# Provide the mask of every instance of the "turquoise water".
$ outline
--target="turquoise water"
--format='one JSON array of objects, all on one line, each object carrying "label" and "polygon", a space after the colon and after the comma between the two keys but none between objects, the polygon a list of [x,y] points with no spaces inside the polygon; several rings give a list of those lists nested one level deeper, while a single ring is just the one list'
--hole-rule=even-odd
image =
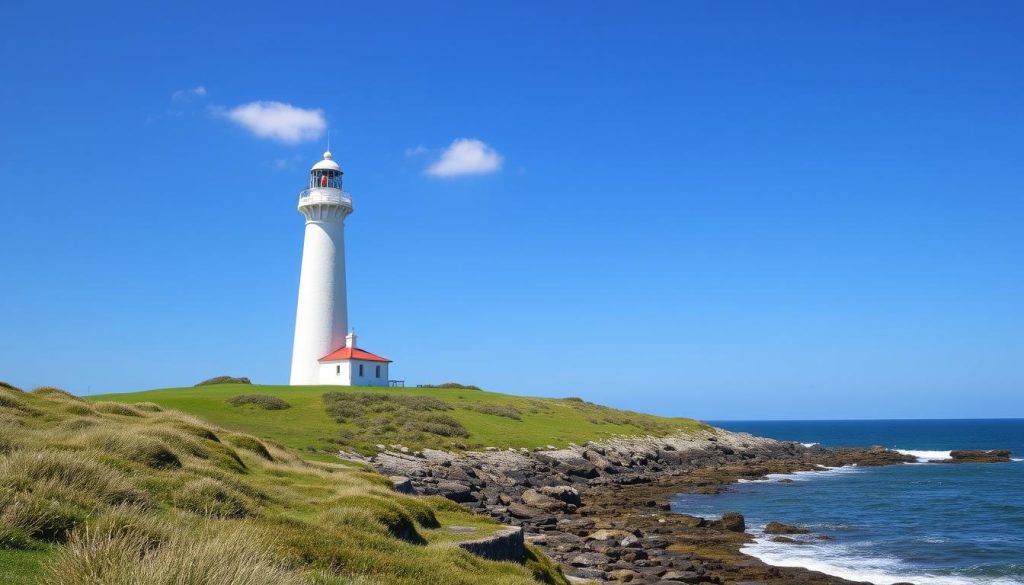
[{"label": "turquoise water", "polygon": [[[730,510],[742,512],[758,541],[743,551],[775,565],[802,566],[854,580],[885,584],[903,580],[919,584],[1024,584],[1024,461],[1005,464],[912,464],[875,468],[851,467],[790,475],[793,483],[777,481],[783,476],[772,476],[769,480],[741,483],[721,495],[679,495],[672,502],[677,512],[713,517]],[[1024,419],[1000,420],[887,421],[720,421],[712,424],[726,428],[781,439],[832,446],[860,446],[883,445],[930,459],[948,457],[948,450],[1010,448],[1016,458],[1024,458]],[[813,529],[803,545],[776,543],[759,533],[765,524],[774,520]]]}]

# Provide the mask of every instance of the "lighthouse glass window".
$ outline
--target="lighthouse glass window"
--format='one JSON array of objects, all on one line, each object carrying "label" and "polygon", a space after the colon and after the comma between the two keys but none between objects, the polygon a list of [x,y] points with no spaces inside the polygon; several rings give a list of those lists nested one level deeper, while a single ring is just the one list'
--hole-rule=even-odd
[{"label": "lighthouse glass window", "polygon": [[341,174],[336,171],[330,170],[315,170],[311,172],[310,188],[330,188],[341,189]]}]

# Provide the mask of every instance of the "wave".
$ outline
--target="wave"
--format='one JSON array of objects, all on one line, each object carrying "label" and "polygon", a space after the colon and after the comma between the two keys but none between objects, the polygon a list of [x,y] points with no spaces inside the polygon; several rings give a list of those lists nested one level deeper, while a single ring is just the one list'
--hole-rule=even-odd
[{"label": "wave", "polygon": [[923,450],[893,449],[897,452],[905,455],[909,455],[917,458],[919,463],[924,463],[935,460],[944,460],[951,459],[951,451]]},{"label": "wave", "polygon": [[811,442],[807,443],[801,443],[803,446],[809,448],[814,447],[819,445],[821,443],[814,442]]},{"label": "wave", "polygon": [[973,577],[923,572],[912,568],[896,558],[865,554],[852,547],[842,544],[807,541],[802,545],[772,542],[759,531],[752,531],[756,537],[754,543],[741,547],[741,552],[755,557],[770,565],[786,567],[801,567],[857,582],[887,583],[912,582],[918,585],[1020,585],[1024,582],[1014,578],[992,577]]},{"label": "wave", "polygon": [[786,473],[771,473],[759,479],[739,479],[736,483],[776,483],[782,480],[803,481],[829,475],[843,474],[853,472],[860,471],[860,468],[855,464],[838,467],[830,467],[819,465],[819,469]]}]

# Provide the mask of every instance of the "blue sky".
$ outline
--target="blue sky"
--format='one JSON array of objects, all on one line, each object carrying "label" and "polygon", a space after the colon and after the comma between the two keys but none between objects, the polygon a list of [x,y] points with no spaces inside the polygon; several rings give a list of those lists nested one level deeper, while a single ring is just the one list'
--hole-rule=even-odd
[{"label": "blue sky", "polygon": [[8,3],[0,20],[0,351],[0,378],[24,386],[52,384],[83,393],[184,385],[218,374],[245,375],[265,384],[287,382],[303,226],[294,201],[329,132],[357,207],[347,227],[350,317],[364,347],[396,360],[392,375],[416,383],[456,380],[513,393],[581,397],[622,407],[712,419],[1024,416],[1024,34],[1024,6],[1016,2],[513,2],[493,3],[129,3],[104,5]]}]

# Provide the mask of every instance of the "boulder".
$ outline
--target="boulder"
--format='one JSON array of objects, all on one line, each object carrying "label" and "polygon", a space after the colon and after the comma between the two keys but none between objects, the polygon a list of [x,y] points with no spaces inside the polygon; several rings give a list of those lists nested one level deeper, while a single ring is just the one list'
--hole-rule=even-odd
[{"label": "boulder", "polygon": [[636,538],[633,534],[625,530],[611,529],[601,529],[590,534],[585,538],[588,540],[621,540],[628,537]]},{"label": "boulder", "polygon": [[476,500],[472,495],[470,486],[456,481],[441,481],[436,486],[437,492],[441,495],[456,502],[463,503],[474,501]]},{"label": "boulder", "polygon": [[531,488],[524,491],[521,497],[523,503],[528,506],[539,509],[549,511],[564,511],[569,505],[562,501],[543,494],[536,490]]},{"label": "boulder", "polygon": [[769,522],[763,531],[767,534],[780,535],[809,534],[811,531],[807,529],[799,527],[778,522]]},{"label": "boulder", "polygon": [[587,552],[575,556],[569,561],[572,566],[577,567],[593,567],[606,564],[611,560],[606,555],[595,552]]},{"label": "boulder", "polygon": [[544,486],[537,489],[540,494],[559,500],[567,504],[578,506],[582,505],[582,501],[579,493],[577,489],[570,486]]},{"label": "boulder", "polygon": [[726,512],[721,516],[720,520],[716,521],[715,525],[727,531],[736,532],[745,532],[745,519],[743,515],[737,512]]}]

